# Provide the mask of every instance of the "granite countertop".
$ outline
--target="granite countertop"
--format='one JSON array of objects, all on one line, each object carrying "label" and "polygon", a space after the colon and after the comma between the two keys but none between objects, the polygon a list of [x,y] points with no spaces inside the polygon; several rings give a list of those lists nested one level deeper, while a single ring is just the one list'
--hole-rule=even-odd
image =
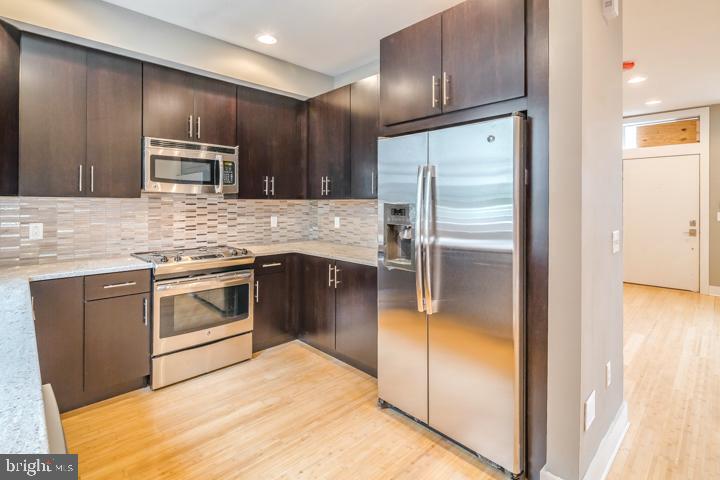
[{"label": "granite countertop", "polygon": [[336,244],[328,242],[316,241],[299,241],[286,243],[257,245],[248,245],[247,248],[257,256],[262,256],[291,253],[296,253],[316,256],[328,258],[371,266],[377,267],[377,249],[373,248]]},{"label": "granite countertop", "polygon": [[134,258],[125,256],[117,258],[63,262],[41,265],[0,268],[0,287],[3,297],[0,303],[0,323],[3,333],[0,337],[0,453],[48,453],[48,443],[34,326],[29,285],[30,281],[44,280],[151,268],[149,264]]},{"label": "granite countertop", "polygon": [[[4,296],[0,303],[0,323],[3,333],[0,337],[0,453],[48,453],[48,442],[41,388],[41,383],[29,285],[30,281],[37,281],[152,268],[150,264],[129,256],[104,259],[91,259],[35,265],[0,268],[0,290]],[[377,265],[377,250],[373,248],[343,245],[319,241],[300,241],[277,244],[243,245],[257,256],[294,253],[318,256],[372,266]]]}]

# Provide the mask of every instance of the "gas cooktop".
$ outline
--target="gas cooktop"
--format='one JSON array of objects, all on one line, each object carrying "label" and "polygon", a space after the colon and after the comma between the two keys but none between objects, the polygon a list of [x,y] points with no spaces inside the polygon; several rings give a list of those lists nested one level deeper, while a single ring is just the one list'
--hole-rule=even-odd
[{"label": "gas cooktop", "polygon": [[215,246],[213,247],[201,247],[185,249],[167,250],[134,253],[133,256],[153,264],[156,273],[168,273],[217,268],[254,263],[254,254],[246,249],[227,246]]}]

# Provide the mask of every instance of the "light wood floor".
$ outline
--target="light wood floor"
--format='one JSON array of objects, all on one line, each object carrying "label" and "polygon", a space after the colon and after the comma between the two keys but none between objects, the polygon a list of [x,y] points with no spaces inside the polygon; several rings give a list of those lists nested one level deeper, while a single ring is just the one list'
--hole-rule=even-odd
[{"label": "light wood floor", "polygon": [[609,475],[609,480],[720,479],[720,298],[686,292],[634,285],[625,285],[624,336],[625,397],[628,403],[630,427]]},{"label": "light wood floor", "polygon": [[142,390],[62,415],[70,452],[79,454],[80,478],[85,479],[330,479],[497,479],[505,478],[464,451],[391,410],[381,410],[376,406],[377,388],[374,379],[298,342],[293,342],[262,353],[251,361],[154,392]]}]

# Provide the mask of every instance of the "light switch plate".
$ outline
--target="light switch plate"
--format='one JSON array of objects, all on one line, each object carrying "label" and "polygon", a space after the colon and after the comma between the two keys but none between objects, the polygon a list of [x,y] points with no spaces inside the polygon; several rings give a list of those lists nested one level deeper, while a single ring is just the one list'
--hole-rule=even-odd
[{"label": "light switch plate", "polygon": [[612,233],[612,253],[615,254],[620,252],[620,231],[615,229]]},{"label": "light switch plate", "polygon": [[43,223],[28,223],[29,229],[29,240],[43,240]]},{"label": "light switch plate", "polygon": [[336,217],[338,216],[334,217],[334,228],[340,228],[340,217]]},{"label": "light switch plate", "polygon": [[595,418],[595,399],[596,395],[594,389],[588,398],[585,403],[584,420],[585,418],[585,432],[589,429],[593,422]]},{"label": "light switch plate", "polygon": [[609,360],[606,364],[606,388],[609,388],[611,384],[612,380],[611,362]]},{"label": "light switch plate", "polygon": [[278,220],[277,216],[271,216],[270,219],[270,224],[271,228],[276,228],[278,224]]},{"label": "light switch plate", "polygon": [[720,211],[718,211],[716,215],[718,216],[716,217],[718,222],[720,222]]}]

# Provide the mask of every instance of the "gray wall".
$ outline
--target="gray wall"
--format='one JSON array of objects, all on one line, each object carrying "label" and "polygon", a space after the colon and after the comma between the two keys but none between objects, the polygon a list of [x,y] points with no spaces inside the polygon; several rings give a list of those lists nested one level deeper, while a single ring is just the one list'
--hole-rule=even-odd
[{"label": "gray wall", "polygon": [[110,4],[95,0],[0,0],[0,17],[23,23],[31,30],[77,43],[199,73],[210,74],[219,78],[268,89],[304,98],[311,97],[332,89],[334,84],[330,76],[243,48]]},{"label": "gray wall", "polygon": [[709,220],[710,243],[709,254],[709,282],[711,286],[720,286],[720,222],[717,221],[717,213],[720,212],[720,105],[711,105],[710,110],[710,162]]},{"label": "gray wall", "polygon": [[[568,480],[583,478],[623,403],[622,256],[611,252],[611,232],[622,228],[622,160],[621,141],[622,109],[622,81],[620,65],[622,58],[622,19],[606,21],[602,15],[601,3],[594,0],[550,0],[550,194],[548,342],[548,440],[546,473]],[[594,389],[596,393],[596,417],[588,432],[584,430],[584,402]],[[609,388],[605,387],[605,363],[612,362],[614,380]]]}]

